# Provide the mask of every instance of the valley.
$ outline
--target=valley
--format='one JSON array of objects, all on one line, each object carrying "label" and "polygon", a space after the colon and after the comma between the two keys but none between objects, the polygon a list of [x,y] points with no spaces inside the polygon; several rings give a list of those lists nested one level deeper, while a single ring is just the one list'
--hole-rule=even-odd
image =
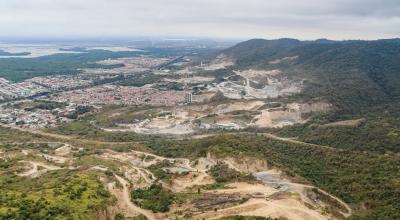
[{"label": "valley", "polygon": [[[291,39],[267,40],[255,39],[222,49],[218,46],[204,46],[202,42],[154,47],[140,45],[105,45],[74,47],[56,46],[44,51],[38,47],[23,47],[28,54],[18,58],[21,48],[3,48],[11,57],[0,57],[0,101],[0,219],[45,219],[48,215],[56,219],[265,219],[269,220],[396,219],[400,217],[398,198],[400,177],[398,99],[396,59],[400,53],[398,40],[362,41],[302,41]],[[30,66],[29,72],[20,73],[13,59],[21,59],[19,65]],[[371,68],[366,62],[373,62],[383,66]],[[381,69],[381,77],[376,77],[375,68]]]},{"label": "valley", "polygon": [[[191,214],[193,219],[224,217],[234,215],[254,215],[303,219],[332,219],[321,210],[330,206],[329,201],[323,201],[313,192],[314,186],[294,183],[278,170],[269,168],[264,160],[246,158],[244,163],[233,158],[219,158],[209,154],[205,157],[198,158],[194,161],[183,158],[168,158],[136,150],[124,152],[118,152],[106,149],[94,156],[91,162],[87,161],[82,165],[82,158],[76,156],[84,149],[73,146],[49,143],[48,146],[54,146],[52,152],[41,153],[33,148],[18,147],[13,150],[2,153],[3,158],[18,162],[15,168],[8,168],[8,170],[16,169],[15,174],[21,178],[29,178],[35,181],[43,176],[63,170],[97,173],[102,183],[117,199],[116,203],[108,209],[109,214],[119,211],[126,217],[132,217],[143,215],[150,219],[163,219],[169,216],[179,217],[178,213]],[[142,208],[131,201],[130,190],[148,187],[155,184],[160,184],[173,193],[175,199],[188,198],[184,201],[179,201],[171,207],[167,213],[153,213]],[[255,179],[248,182],[238,182],[231,180],[223,181],[216,179],[209,170],[221,163],[226,165],[226,169],[241,173],[253,173]],[[339,215],[349,216],[352,211],[347,205],[337,198],[327,194],[333,199],[345,205],[345,211]],[[42,147],[47,143],[41,143]],[[213,211],[218,208],[218,212]],[[189,210],[199,210],[193,212]]]}]

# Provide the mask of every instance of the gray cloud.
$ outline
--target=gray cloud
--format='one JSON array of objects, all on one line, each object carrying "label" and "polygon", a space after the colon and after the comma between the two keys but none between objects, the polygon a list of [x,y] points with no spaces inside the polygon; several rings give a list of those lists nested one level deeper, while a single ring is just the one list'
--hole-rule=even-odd
[{"label": "gray cloud", "polygon": [[260,37],[265,38],[292,37],[303,39],[327,38],[338,39],[368,39],[400,37],[400,0],[283,0],[277,1],[273,0],[0,0],[0,36],[150,36],[198,36],[244,38]]}]

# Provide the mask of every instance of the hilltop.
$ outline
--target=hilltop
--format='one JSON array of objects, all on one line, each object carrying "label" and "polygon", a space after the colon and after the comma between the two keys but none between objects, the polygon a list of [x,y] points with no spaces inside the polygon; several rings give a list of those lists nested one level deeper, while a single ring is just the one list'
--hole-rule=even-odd
[{"label": "hilltop", "polygon": [[400,39],[368,41],[332,41],[323,39],[314,41],[301,41],[294,39],[284,39],[272,40],[254,39],[240,43],[217,54],[212,56],[210,60],[223,56],[235,64],[229,68],[244,70],[248,69],[269,70],[280,70],[282,75],[298,81],[304,81],[303,95],[313,98],[318,97],[326,97],[340,109],[347,113],[363,112],[363,108],[398,101],[400,96],[400,62]]}]

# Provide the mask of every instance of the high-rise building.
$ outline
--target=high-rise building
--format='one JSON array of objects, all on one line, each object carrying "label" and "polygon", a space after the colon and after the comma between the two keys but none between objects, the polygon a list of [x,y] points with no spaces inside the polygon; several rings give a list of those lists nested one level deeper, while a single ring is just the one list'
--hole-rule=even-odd
[{"label": "high-rise building", "polygon": [[193,100],[193,96],[191,92],[189,92],[185,94],[185,99],[186,103],[190,104],[190,102],[191,104]]}]

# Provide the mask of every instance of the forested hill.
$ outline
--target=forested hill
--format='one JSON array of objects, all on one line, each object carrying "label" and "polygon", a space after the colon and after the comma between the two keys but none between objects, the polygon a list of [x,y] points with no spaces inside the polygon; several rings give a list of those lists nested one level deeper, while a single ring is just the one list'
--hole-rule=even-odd
[{"label": "forested hill", "polygon": [[349,113],[359,112],[366,108],[399,100],[400,94],[400,39],[396,39],[369,41],[332,41],[328,40],[302,41],[291,39],[265,40],[253,39],[236,45],[221,52],[224,55],[235,62],[234,68],[243,69],[263,69],[268,70],[277,69],[281,70],[285,76],[300,80],[306,80],[304,94],[313,97],[327,97],[344,112]]}]

